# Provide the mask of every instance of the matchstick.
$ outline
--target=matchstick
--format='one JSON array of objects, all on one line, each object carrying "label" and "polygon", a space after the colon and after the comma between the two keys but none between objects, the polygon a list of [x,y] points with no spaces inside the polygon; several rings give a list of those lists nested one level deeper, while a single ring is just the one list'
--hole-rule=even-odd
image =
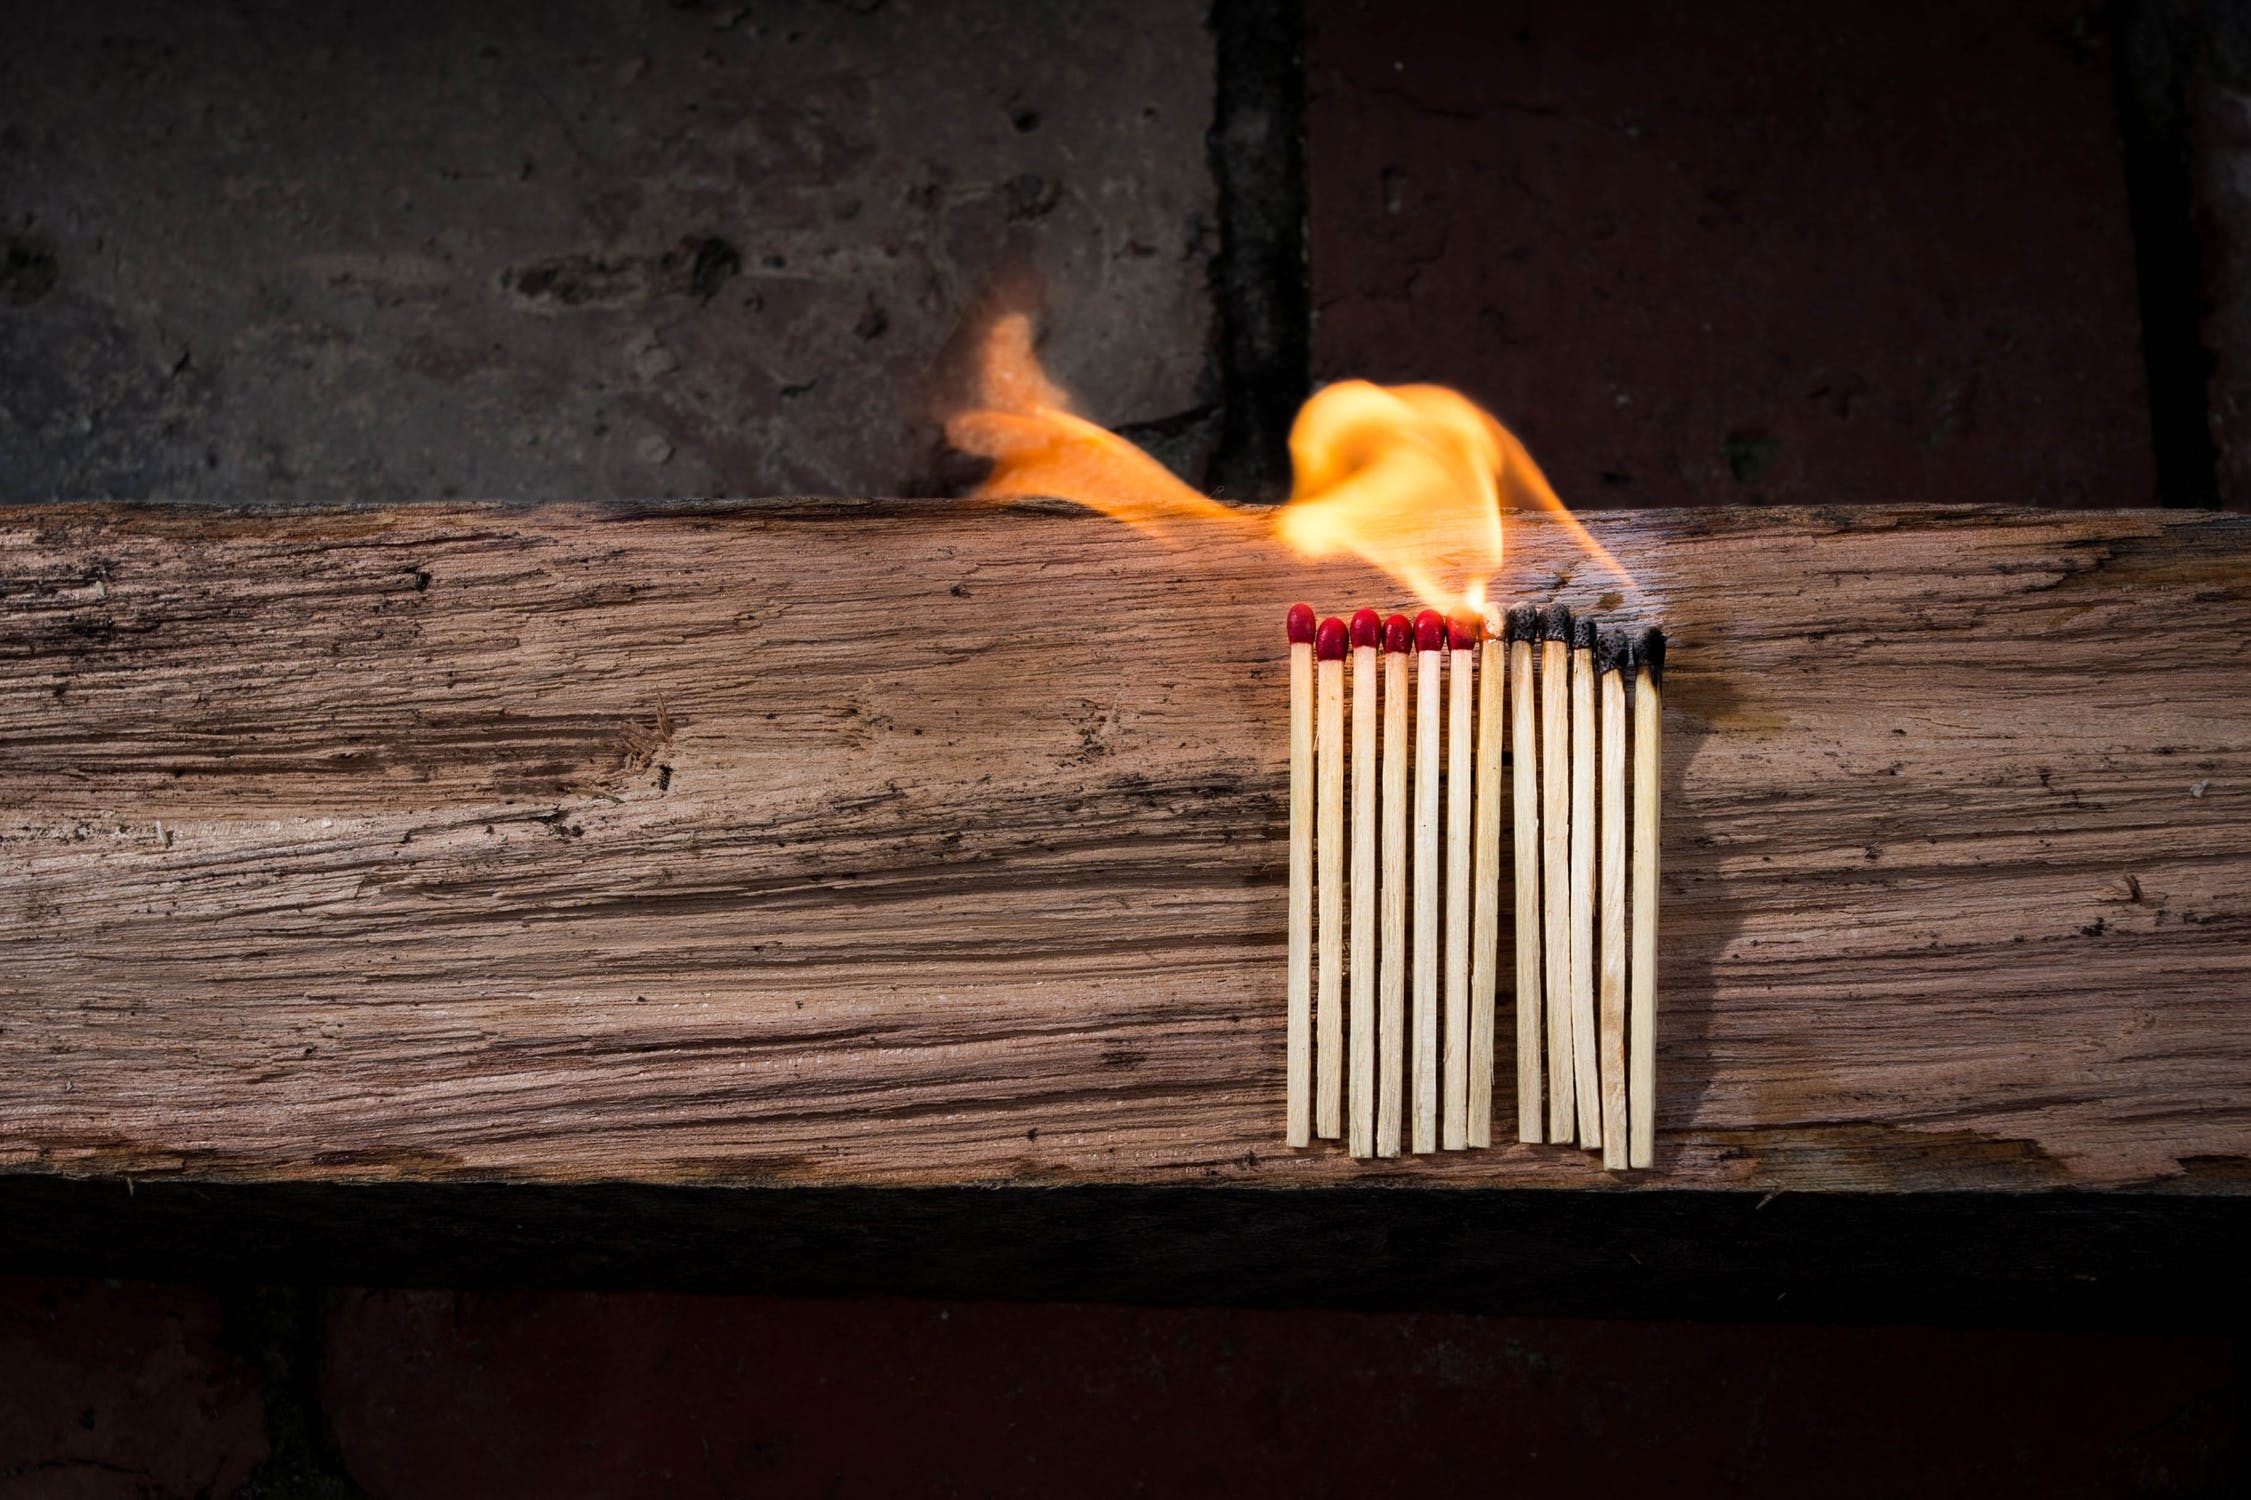
[{"label": "matchstick", "polygon": [[1373,609],[1361,609],[1350,622],[1352,695],[1350,936],[1349,967],[1348,1152],[1356,1158],[1374,1154],[1375,1122],[1377,839],[1378,660],[1382,621]]},{"label": "matchstick", "polygon": [[1290,880],[1288,921],[1287,1031],[1286,1052],[1286,1127],[1290,1147],[1310,1146],[1312,1136],[1312,929],[1313,907],[1315,616],[1310,606],[1299,602],[1287,611],[1286,630],[1290,648]]},{"label": "matchstick", "polygon": [[1416,617],[1417,684],[1415,777],[1413,1070],[1411,1105],[1411,1150],[1425,1154],[1438,1148],[1439,1067],[1440,807],[1440,672],[1447,631],[1442,615],[1427,608]]},{"label": "matchstick", "polygon": [[1470,928],[1473,862],[1473,676],[1479,623],[1474,615],[1459,612],[1448,618],[1448,707],[1445,953],[1444,1095],[1442,1145],[1447,1150],[1463,1150],[1468,1142],[1470,1050]]},{"label": "matchstick", "polygon": [[1629,1156],[1626,1014],[1627,930],[1626,742],[1627,717],[1624,663],[1630,652],[1630,639],[1621,632],[1604,631],[1596,646],[1600,708],[1599,878],[1600,886],[1600,979],[1599,1014],[1604,1168],[1615,1171],[1627,1168]]},{"label": "matchstick", "polygon": [[1662,630],[1650,628],[1634,648],[1634,803],[1631,986],[1629,1054],[1629,1166],[1639,1170],[1653,1165],[1655,1055],[1661,754],[1661,696],[1666,640]]},{"label": "matchstick", "polygon": [[1543,1142],[1542,1027],[1539,787],[1539,761],[1533,702],[1533,643],[1540,633],[1539,611],[1528,605],[1511,609],[1507,620],[1513,748],[1513,815],[1514,877],[1512,895],[1515,923],[1515,1013],[1517,1064],[1518,1137],[1523,1143]]},{"label": "matchstick", "polygon": [[1333,1139],[1342,1134],[1343,1097],[1344,809],[1344,663],[1347,635],[1345,623],[1333,617],[1321,621],[1316,638],[1318,717],[1316,748],[1318,791],[1317,865],[1316,869],[1318,966],[1315,1006],[1315,1132],[1320,1138]]},{"label": "matchstick", "polygon": [[1576,1129],[1570,989],[1569,748],[1568,677],[1572,617],[1568,608],[1557,604],[1543,613],[1540,675],[1541,721],[1540,748],[1542,783],[1541,833],[1543,858],[1542,887],[1545,897],[1543,957],[1547,1031],[1548,1139],[1561,1145],[1575,1140]]},{"label": "matchstick", "polygon": [[1378,1107],[1376,1150],[1379,1157],[1399,1156],[1402,1144],[1406,1049],[1407,911],[1410,875],[1408,839],[1409,813],[1409,655],[1413,632],[1407,616],[1395,614],[1386,619],[1383,635],[1383,680],[1381,936]]},{"label": "matchstick", "polygon": [[1599,1087],[1594,932],[1596,805],[1595,621],[1588,618],[1575,621],[1571,677],[1570,938],[1572,1042],[1579,1140],[1587,1148],[1602,1146],[1602,1117]]},{"label": "matchstick", "polygon": [[1472,952],[1468,1145],[1481,1149],[1491,1145],[1495,1057],[1495,1010],[1500,870],[1501,776],[1507,646],[1502,637],[1503,615],[1497,606],[1489,606],[1481,625],[1477,695],[1475,805],[1475,898],[1472,937]]}]

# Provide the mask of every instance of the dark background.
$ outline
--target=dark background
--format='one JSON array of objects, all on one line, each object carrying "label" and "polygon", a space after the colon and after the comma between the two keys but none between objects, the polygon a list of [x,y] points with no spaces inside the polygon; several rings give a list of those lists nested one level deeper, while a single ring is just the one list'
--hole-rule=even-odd
[{"label": "dark background", "polygon": [[[1518,428],[1574,506],[1941,501],[2067,506],[2250,505],[2251,30],[2238,6],[1990,0],[1870,5],[1133,0],[1115,3],[451,4],[14,5],[0,21],[0,498],[343,503],[931,491],[950,482],[934,426],[948,344],[996,283],[1030,278],[1045,291],[1050,362],[1087,409],[1229,496],[1272,494],[1289,417],[1312,384],[1348,375],[1457,383]],[[1975,1309],[1947,1308],[1948,1329],[517,1291],[0,1281],[0,1496],[513,1496],[789,1493],[1455,1492],[2236,1494],[2251,1482],[2240,1330],[1982,1327]]]}]

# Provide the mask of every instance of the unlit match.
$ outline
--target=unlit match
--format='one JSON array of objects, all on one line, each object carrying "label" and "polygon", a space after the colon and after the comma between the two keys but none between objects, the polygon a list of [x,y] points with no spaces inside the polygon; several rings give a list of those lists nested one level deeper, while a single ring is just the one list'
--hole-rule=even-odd
[{"label": "unlit match", "polygon": [[1377,683],[1381,622],[1375,611],[1362,608],[1351,619],[1351,773],[1350,982],[1347,1134],[1348,1150],[1355,1157],[1369,1157],[1375,1150],[1376,965],[1368,958],[1376,946],[1377,846]]},{"label": "unlit match", "polygon": [[[1561,606],[1386,618],[1361,609],[1348,624],[1296,606],[1286,621],[1292,661],[1287,1123],[1292,1145],[1341,1136],[1354,1158],[1486,1147],[1492,1143],[1500,974],[1513,970],[1518,1140],[1597,1148],[1610,1171],[1653,1162],[1662,633],[1609,631]],[[1514,922],[1501,919],[1504,862]],[[1514,858],[1503,861],[1505,806]],[[1513,952],[1502,953],[1503,925],[1513,926]]]},{"label": "unlit match", "polygon": [[1320,622],[1316,636],[1317,686],[1317,783],[1316,886],[1318,962],[1315,1001],[1315,1134],[1327,1140],[1341,1136],[1343,1111],[1344,809],[1344,663],[1347,631],[1343,621],[1331,617]]},{"label": "unlit match", "polygon": [[1495,1009],[1499,947],[1501,780],[1507,645],[1502,638],[1500,610],[1490,609],[1479,623],[1481,639],[1477,665],[1474,832],[1474,904],[1471,941],[1470,1060],[1467,1144],[1474,1149],[1491,1145],[1495,1060]]},{"label": "unlit match", "polygon": [[1414,884],[1411,1150],[1424,1154],[1438,1149],[1440,974],[1440,778],[1441,668],[1446,641],[1445,619],[1434,610],[1423,610],[1415,621],[1416,674]]},{"label": "unlit match", "polygon": [[1288,610],[1286,627],[1290,656],[1290,879],[1288,921],[1288,995],[1286,1073],[1287,1140],[1292,1147],[1308,1146],[1312,1139],[1312,933],[1313,917],[1315,616],[1310,606],[1300,603]]},{"label": "unlit match", "polygon": [[1377,1155],[1395,1158],[1402,1150],[1406,1061],[1407,918],[1409,883],[1409,656],[1413,630],[1406,616],[1394,613],[1384,623],[1382,645],[1383,675],[1381,802],[1382,840],[1378,1036],[1379,1049]]},{"label": "unlit match", "polygon": [[1468,1145],[1471,1007],[1470,978],[1473,853],[1473,672],[1479,625],[1474,616],[1458,614],[1448,618],[1448,685],[1445,992],[1442,1147],[1458,1151]]}]

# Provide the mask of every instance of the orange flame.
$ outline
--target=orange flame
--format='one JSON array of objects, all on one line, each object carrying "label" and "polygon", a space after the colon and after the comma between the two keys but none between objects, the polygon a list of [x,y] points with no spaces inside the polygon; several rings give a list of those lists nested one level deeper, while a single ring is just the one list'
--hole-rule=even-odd
[{"label": "orange flame", "polygon": [[1022,313],[1007,313],[993,321],[977,354],[975,405],[948,418],[946,437],[955,448],[992,459],[995,467],[976,492],[979,497],[1002,499],[1049,497],[1073,501],[1167,539],[1186,540],[1174,533],[1194,525],[1244,525],[1245,515],[1188,487],[1140,448],[1072,412],[1068,396],[1048,379],[1033,351],[1031,321]]},{"label": "orange flame", "polygon": [[[1300,411],[1289,440],[1296,480],[1291,501],[1272,516],[1272,534],[1290,551],[1311,562],[1348,554],[1380,568],[1431,607],[1481,609],[1489,581],[1503,561],[1502,502],[1554,513],[1586,551],[1629,583],[1631,578],[1563,505],[1521,442],[1492,416],[1456,391],[1433,385],[1380,386],[1357,380],[1333,384],[1314,395]],[[1055,497],[1080,503],[1178,545],[1214,522],[1236,528],[1258,524],[1255,515],[1211,500],[1184,484],[1139,448],[1071,411],[1068,397],[1046,377],[1033,350],[1030,318],[1014,311],[993,320],[977,352],[975,404],[948,418],[947,438],[956,448],[992,459],[995,467],[976,493],[989,498]]]},{"label": "orange flame", "polygon": [[1306,402],[1294,423],[1290,441],[1295,479],[1293,498],[1277,519],[1276,533],[1287,547],[1311,561],[1348,553],[1375,564],[1428,604],[1445,609],[1462,603],[1502,564],[1503,536],[1497,485],[1503,450],[1501,424],[1458,393],[1433,385],[1382,387],[1357,379],[1328,386]]}]

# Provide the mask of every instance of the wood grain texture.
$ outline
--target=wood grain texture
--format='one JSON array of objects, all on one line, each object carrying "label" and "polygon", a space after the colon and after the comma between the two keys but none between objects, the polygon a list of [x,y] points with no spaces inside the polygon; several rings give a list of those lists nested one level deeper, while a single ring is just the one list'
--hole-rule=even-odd
[{"label": "wood grain texture", "polygon": [[[0,568],[0,1166],[21,1172],[340,1180],[442,1177],[558,1182],[1607,1184],[1586,1152],[1536,1145],[1368,1162],[1280,1145],[1288,725],[1283,606],[1407,603],[1356,569],[1305,570],[1240,537],[1177,552],[1076,512],[894,503],[644,513],[460,508],[270,516],[70,507],[8,512]],[[2159,1184],[2241,1192],[2251,1174],[2251,523],[2213,516],[1882,509],[1593,517],[1639,588],[1596,575],[1550,526],[1515,522],[1502,596],[1642,612],[1669,627],[1656,1167],[1617,1186],[1878,1190]]]}]

